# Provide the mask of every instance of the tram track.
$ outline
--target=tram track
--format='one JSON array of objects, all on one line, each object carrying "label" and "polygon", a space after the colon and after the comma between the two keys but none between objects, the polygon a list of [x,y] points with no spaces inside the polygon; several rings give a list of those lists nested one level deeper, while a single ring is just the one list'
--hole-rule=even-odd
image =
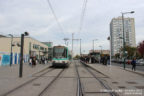
[{"label": "tram track", "polygon": [[[96,96],[102,96],[97,94],[107,94],[108,93],[109,95],[110,96],[119,96],[117,93],[113,92],[110,91],[110,92],[85,92],[84,88],[86,87],[83,86],[83,82],[82,82],[77,66],[78,68],[78,65],[75,61],[75,65],[78,76],[77,74],[78,79],[79,78],[78,82],[78,86],[77,87],[79,88],[76,88],[80,90],[77,90],[77,93],[81,93],[82,94],[77,94],[77,96],[88,96],[85,94],[96,94]],[[107,76],[105,74],[101,73],[94,69],[88,66],[84,63],[80,62],[79,67],[81,65],[86,71],[87,69],[87,72],[91,74],[93,77],[98,83],[97,86],[99,84],[101,86],[106,90],[112,90],[112,88],[105,83],[103,81],[100,77],[96,76],[98,75],[93,72],[94,71],[95,71],[103,76]]]},{"label": "tram track", "polygon": [[66,69],[63,68],[54,78],[44,89],[40,92],[38,96],[42,96],[46,93],[44,92],[47,92],[48,88],[50,88],[50,87],[60,76],[64,71]]},{"label": "tram track", "polygon": [[77,92],[76,96],[84,96],[84,94],[81,81],[79,72],[75,61],[75,67],[77,75]]},{"label": "tram track", "polygon": [[[118,96],[118,94],[114,92],[110,92],[113,90],[112,89],[109,85],[105,84],[102,80],[95,75],[90,69],[94,69],[91,67],[86,67],[88,66],[84,63],[80,63],[83,64],[85,69],[92,75],[93,75],[94,78],[99,81],[100,84],[107,90],[112,90],[109,92],[107,92],[111,95],[109,96]],[[100,73],[103,75],[105,74]],[[95,71],[97,71],[96,68]]]},{"label": "tram track", "polygon": [[[0,96],[8,96],[10,94],[29,84],[40,78],[40,77],[44,76],[46,74],[54,70],[54,69],[51,68],[51,69],[48,70],[45,72],[44,73],[41,73],[41,72],[43,72],[43,71],[39,72],[38,73],[41,73],[40,75],[35,77],[35,76],[31,76],[35,78],[31,79],[16,87],[11,90],[1,95]],[[34,74],[36,75],[37,73]],[[47,69],[47,68],[46,68]],[[45,70],[44,70],[45,71]]]},{"label": "tram track", "polygon": [[[44,85],[40,88],[41,87],[36,87],[41,89],[37,92],[30,92],[30,91],[28,92],[25,90],[27,95],[28,96],[32,96],[30,95],[35,96],[45,96],[51,85],[54,84],[55,81],[60,77],[63,72],[64,72],[65,68],[59,69],[60,68],[56,69],[58,68],[53,68],[43,73],[38,76],[33,76],[34,78],[28,81],[13,89],[2,95],[0,95],[1,96],[16,96],[23,95],[21,96],[25,95],[23,93],[25,92],[21,91],[24,89],[29,89],[35,86],[38,86],[42,84]],[[45,74],[50,75],[50,78],[49,76],[45,76],[43,75],[47,75]],[[44,82],[47,81],[47,83],[43,84],[43,82],[44,80]],[[42,78],[46,78],[43,80],[42,79]],[[53,77],[51,77],[51,75],[53,75]],[[35,75],[37,75],[36,73]],[[52,74],[51,73],[52,71]],[[48,73],[50,74],[47,74]]]}]

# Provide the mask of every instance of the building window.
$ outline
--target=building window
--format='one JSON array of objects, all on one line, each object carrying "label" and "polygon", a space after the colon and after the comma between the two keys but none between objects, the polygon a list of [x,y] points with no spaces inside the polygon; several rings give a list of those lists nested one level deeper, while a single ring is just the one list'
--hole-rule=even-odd
[{"label": "building window", "polygon": [[39,49],[39,45],[33,44],[33,49],[37,49],[38,50]]},{"label": "building window", "polygon": [[40,50],[44,50],[44,47],[40,47]]}]

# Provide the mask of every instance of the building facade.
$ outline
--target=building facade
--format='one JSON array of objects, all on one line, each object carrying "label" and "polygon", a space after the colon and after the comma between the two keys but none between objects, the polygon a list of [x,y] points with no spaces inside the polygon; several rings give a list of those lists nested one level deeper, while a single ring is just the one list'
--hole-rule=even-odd
[{"label": "building facade", "polygon": [[[13,37],[13,39],[10,37],[1,37],[0,40],[0,46],[1,44],[0,51],[0,65],[6,65],[10,63],[10,59],[8,58],[10,58],[11,48],[11,39],[12,41],[12,63],[14,64],[18,64],[20,59],[20,48],[21,38],[19,37]],[[48,58],[48,46],[46,46],[46,45],[42,43],[37,40],[34,39],[30,37],[25,37],[24,40],[24,47],[23,51],[24,55],[24,62],[28,62],[29,58],[32,57],[36,57],[36,59],[41,59],[42,57],[47,58]]]},{"label": "building facade", "polygon": [[41,42],[47,45],[48,47],[48,59],[51,60],[52,60],[53,54],[53,42]]},{"label": "building facade", "polygon": [[[119,53],[121,48],[123,48],[123,30],[122,17],[117,17],[119,18],[114,18],[111,20],[110,27],[111,44],[112,56],[113,56],[117,53]],[[125,38],[124,36],[125,40],[125,43],[127,46],[136,47],[135,32],[135,27],[134,18],[124,18],[124,32]]]}]

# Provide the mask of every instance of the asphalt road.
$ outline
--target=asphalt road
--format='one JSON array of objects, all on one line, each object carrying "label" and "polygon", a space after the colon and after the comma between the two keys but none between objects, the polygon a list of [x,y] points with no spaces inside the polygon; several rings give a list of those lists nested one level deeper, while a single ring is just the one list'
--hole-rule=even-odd
[{"label": "asphalt road", "polygon": [[[144,66],[136,66],[136,70],[143,71],[144,71]],[[116,63],[112,63],[112,65],[117,66],[123,67],[123,62],[122,64]],[[130,65],[126,64],[126,68],[127,68],[131,69],[132,67],[132,65]]]}]

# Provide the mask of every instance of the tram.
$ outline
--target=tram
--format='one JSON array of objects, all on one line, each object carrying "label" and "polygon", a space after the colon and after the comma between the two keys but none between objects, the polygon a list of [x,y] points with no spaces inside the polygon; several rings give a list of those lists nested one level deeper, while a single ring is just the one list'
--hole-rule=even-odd
[{"label": "tram", "polygon": [[68,49],[68,47],[64,46],[59,46],[61,45],[58,46],[54,46],[53,48],[53,52],[52,65],[54,67],[60,66],[64,67],[68,67],[68,65],[69,65],[71,61],[71,57],[70,52]]}]

